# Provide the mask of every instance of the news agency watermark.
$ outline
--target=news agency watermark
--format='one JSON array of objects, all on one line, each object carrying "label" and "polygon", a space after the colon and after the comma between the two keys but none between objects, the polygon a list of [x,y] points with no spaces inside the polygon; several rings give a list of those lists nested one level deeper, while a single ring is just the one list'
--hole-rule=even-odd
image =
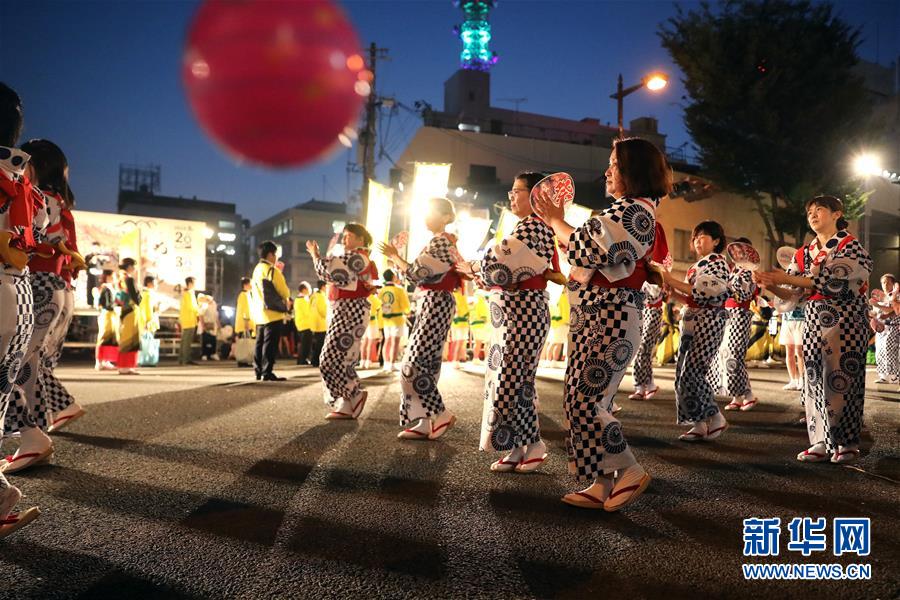
[{"label": "news agency watermark", "polygon": [[[871,579],[872,571],[870,564],[808,563],[787,562],[774,564],[746,563],[742,564],[744,579],[765,580],[775,579],[790,580],[860,580]],[[786,524],[787,538],[786,549],[789,553],[801,555],[807,558],[828,552],[829,524],[826,518],[796,517]],[[834,518],[831,523],[831,554],[836,557],[847,555],[865,557],[871,554],[871,524],[869,518]],[[779,517],[769,518],[749,518],[743,520],[743,557],[781,557],[782,522]]]}]

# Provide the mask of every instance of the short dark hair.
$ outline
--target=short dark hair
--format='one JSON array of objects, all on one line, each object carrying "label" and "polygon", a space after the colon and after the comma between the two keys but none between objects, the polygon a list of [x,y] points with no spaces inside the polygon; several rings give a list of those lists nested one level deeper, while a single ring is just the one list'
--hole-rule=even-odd
[{"label": "short dark hair", "polygon": [[59,146],[49,140],[41,139],[33,139],[21,145],[21,149],[31,156],[30,164],[35,171],[37,181],[41,190],[59,195],[64,200],[67,209],[74,205],[74,195],[65,177],[65,170],[68,165],[66,156]]},{"label": "short dark hair", "polygon": [[657,146],[645,139],[634,137],[622,139],[616,140],[613,145],[616,156],[617,167],[625,188],[625,195],[632,198],[641,197],[660,198],[672,192],[673,173],[664,154]]},{"label": "short dark hair", "polygon": [[344,230],[353,234],[363,239],[363,245],[366,247],[370,247],[373,241],[372,235],[368,231],[361,223],[352,222],[344,225]]},{"label": "short dark hair", "polygon": [[189,276],[185,278],[185,285],[187,286],[192,284],[195,282],[195,278],[191,276]]},{"label": "short dark hair", "polygon": [[702,234],[708,235],[712,238],[718,240],[714,248],[714,253],[720,253],[724,250],[726,243],[725,233],[722,225],[714,221],[705,221],[700,223],[693,229],[691,238],[693,239]]},{"label": "short dark hair", "polygon": [[538,172],[526,171],[522,171],[517,174],[514,179],[517,180],[523,180],[526,184],[529,189],[530,190],[542,180],[546,177],[543,173]]},{"label": "short dark hair", "polygon": [[143,284],[145,287],[155,282],[155,277],[151,275],[148,275],[144,277]]},{"label": "short dark hair", "polygon": [[390,269],[386,269],[383,273],[383,280],[389,282],[395,281],[394,280],[396,276],[394,272]]},{"label": "short dark hair", "polygon": [[312,291],[310,290],[310,286],[306,281],[302,282],[298,285],[298,291],[304,290],[308,291]]},{"label": "short dark hair", "polygon": [[241,280],[241,285],[242,287],[245,285],[249,284],[251,281],[251,279],[247,277],[242,277]]},{"label": "short dark hair", "polygon": [[267,240],[260,243],[257,248],[259,258],[263,259],[270,254],[277,252],[277,246],[272,240]]},{"label": "short dark hair", "polygon": [[23,112],[21,98],[11,87],[0,81],[0,145],[10,147],[14,147],[20,136],[23,125]]},{"label": "short dark hair", "polygon": [[828,209],[834,212],[841,211],[842,215],[836,222],[836,228],[839,230],[847,229],[849,225],[847,219],[843,216],[844,208],[842,201],[834,196],[828,195],[820,195],[806,201],[803,211],[807,211],[812,206],[820,206]]},{"label": "short dark hair", "polygon": [[112,275],[113,275],[113,271],[109,269],[104,269],[102,272],[100,280],[102,282],[107,282]]},{"label": "short dark hair", "polygon": [[124,271],[128,269],[136,266],[136,262],[135,259],[129,257],[123,259],[119,265],[119,269]]},{"label": "short dark hair", "polygon": [[321,280],[317,280],[317,289],[321,289],[325,287],[327,281],[319,279]]}]

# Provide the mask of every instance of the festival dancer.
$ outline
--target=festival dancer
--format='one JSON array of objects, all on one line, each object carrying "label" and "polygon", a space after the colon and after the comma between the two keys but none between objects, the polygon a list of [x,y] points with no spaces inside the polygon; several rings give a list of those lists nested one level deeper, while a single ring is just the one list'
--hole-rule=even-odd
[{"label": "festival dancer", "polygon": [[[615,200],[610,207],[593,216],[581,227],[573,228],[564,220],[564,209],[538,193],[535,208],[538,216],[553,228],[562,247],[566,246],[568,259],[575,268],[568,284],[570,307],[569,357],[565,383],[565,410],[568,432],[569,471],[579,481],[591,483],[586,489],[565,495],[562,502],[580,507],[616,511],[633,502],[648,486],[651,478],[635,458],[612,411],[613,400],[639,339],[644,296],[641,289],[648,276],[659,283],[647,260],[662,261],[666,252],[664,235],[655,215],[661,198],[671,192],[672,172],[664,156],[655,145],[643,139],[630,138],[614,142],[606,175],[606,190]],[[595,270],[594,274],[582,277],[582,269]]]},{"label": "festival dancer", "polygon": [[442,363],[442,352],[456,308],[453,292],[461,286],[462,280],[455,268],[458,258],[455,236],[445,232],[445,228],[456,219],[454,206],[449,199],[437,197],[429,200],[425,221],[427,227],[434,235],[412,264],[400,257],[396,247],[382,242],[378,248],[409,281],[419,287],[420,297],[417,304],[415,319],[401,367],[401,388],[400,425],[406,428],[397,435],[401,439],[436,440],[447,432],[456,422],[456,417],[445,407],[438,385]]},{"label": "festival dancer", "polygon": [[539,468],[547,456],[547,447],[540,435],[535,378],[541,351],[548,334],[550,324],[546,273],[559,273],[559,261],[553,229],[533,214],[530,199],[532,188],[544,178],[541,173],[523,172],[516,175],[508,195],[511,211],[520,219],[511,234],[489,249],[482,260],[460,263],[459,270],[478,279],[491,290],[490,313],[493,328],[489,349],[487,353],[480,449],[484,451],[505,452],[505,456],[491,464],[490,469],[496,472],[532,472]]},{"label": "festival dancer", "polygon": [[782,388],[786,390],[802,390],[804,368],[802,356],[802,344],[804,324],[804,309],[802,304],[781,313],[781,327],[778,337],[779,342],[784,346],[786,363],[790,381]]},{"label": "festival dancer", "polygon": [[[724,410],[734,410],[749,411],[756,405],[757,399],[753,394],[745,363],[747,351],[750,345],[750,330],[753,313],[750,309],[750,304],[759,294],[759,290],[752,277],[752,271],[734,265],[729,280],[729,288],[730,294],[725,303],[727,318],[723,340],[719,350],[718,372],[720,377],[716,383],[731,400]],[[749,244],[750,240],[746,238],[736,238],[735,243]]]},{"label": "festival dancer", "polygon": [[660,337],[662,314],[662,307],[665,295],[663,287],[645,281],[641,291],[645,294],[645,303],[642,315],[640,344],[636,353],[633,368],[633,376],[636,390],[628,397],[632,400],[649,400],[660,390],[653,380],[653,368],[652,364]]},{"label": "festival dancer", "polygon": [[897,283],[893,275],[886,274],[881,277],[880,281],[884,295],[881,301],[873,298],[870,302],[876,315],[875,317],[883,323],[884,327],[882,331],[876,331],[875,340],[876,356],[877,384],[890,383],[897,383],[900,378],[900,316],[894,312],[893,304],[896,300],[894,296],[900,294],[896,289]]},{"label": "festival dancer", "polygon": [[364,408],[369,393],[362,389],[356,369],[360,356],[361,339],[366,332],[370,313],[369,297],[375,289],[373,282],[378,278],[377,268],[369,257],[369,248],[372,243],[371,235],[362,224],[350,223],[343,228],[342,240],[344,255],[321,257],[317,242],[311,240],[305,245],[314,262],[317,275],[323,280],[331,284],[332,317],[327,329],[319,365],[325,388],[325,402],[331,409],[325,419],[357,419]]},{"label": "festival dancer", "polygon": [[[74,315],[75,292],[72,280],[79,271],[87,268],[78,250],[74,217],[71,211],[76,203],[74,194],[66,180],[65,193],[60,195],[63,205],[61,220],[66,236],[65,248],[71,253],[66,257],[61,275],[66,283],[65,298],[57,324],[48,336],[46,344],[50,351],[42,364],[38,390],[40,402],[46,402],[52,415],[51,422],[48,433],[59,431],[84,415],[86,411],[76,400],[55,375],[54,371],[61,357],[67,333]],[[68,169],[67,165],[63,172],[67,177]]]},{"label": "festival dancer", "polygon": [[367,328],[361,342],[361,369],[367,369],[377,368],[380,366],[378,361],[379,349],[381,343],[383,326],[382,305],[377,293],[373,292],[368,298],[370,305],[369,317],[367,323]]},{"label": "festival dancer", "polygon": [[98,316],[98,332],[95,367],[96,370],[116,370],[115,362],[118,357],[118,342],[116,337],[115,308],[115,290],[113,280],[113,271],[104,269],[99,280],[100,286],[97,298]]},{"label": "festival dancer", "polygon": [[406,316],[410,310],[409,296],[404,288],[396,283],[396,275],[392,270],[386,269],[383,273],[384,284],[380,290],[378,295],[382,308],[382,316],[384,327],[384,345],[383,350],[384,372],[391,372],[395,370],[402,338],[406,335]]},{"label": "festival dancer", "polygon": [[[848,224],[843,215],[843,202],[832,196],[818,196],[807,201],[805,206],[808,225],[817,234],[810,244],[799,249],[787,271],[756,272],[755,280],[780,297],[791,295],[797,300],[806,295],[805,322],[803,350],[806,373],[803,392],[810,447],[797,455],[798,461],[846,463],[858,460],[864,406],[865,384],[865,359],[869,335],[865,294],[873,263],[863,245],[846,231]],[[793,286],[788,291],[777,286]]]},{"label": "festival dancer", "polygon": [[[14,147],[21,132],[23,121],[21,101],[17,92],[0,82],[0,305],[4,306],[0,313],[0,403],[0,423],[5,416],[15,380],[19,377],[22,356],[33,330],[33,304],[31,286],[28,281],[27,252],[34,247],[32,184],[24,175],[29,158],[29,154]],[[16,506],[22,497],[21,491],[7,481],[0,467],[0,538],[4,538],[37,518],[41,511],[36,507],[30,507],[22,511],[15,511]]]},{"label": "festival dancer", "polygon": [[136,261],[132,258],[125,258],[120,265],[118,289],[115,301],[119,309],[118,342],[118,352],[116,364],[120,375],[129,375],[140,374],[137,367],[138,355],[140,348],[140,340],[137,309],[140,304],[141,296],[137,289],[134,277],[136,270]]},{"label": "festival dancer", "polygon": [[715,402],[715,391],[710,384],[709,369],[716,357],[723,337],[727,315],[723,306],[729,294],[730,269],[721,253],[726,245],[725,233],[721,225],[713,221],[705,221],[697,225],[692,232],[692,246],[699,259],[688,271],[683,282],[667,272],[663,272],[664,281],[683,298],[686,308],[682,321],[675,380],[677,424],[691,424],[691,429],[678,437],[686,442],[710,441],[719,437],[729,426]]}]

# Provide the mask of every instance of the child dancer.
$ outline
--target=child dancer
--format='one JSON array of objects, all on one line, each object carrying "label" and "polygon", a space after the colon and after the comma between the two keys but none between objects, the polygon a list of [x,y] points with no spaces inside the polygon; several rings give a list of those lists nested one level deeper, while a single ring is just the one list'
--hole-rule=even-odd
[{"label": "child dancer", "polygon": [[307,241],[307,249],[313,259],[317,275],[322,279],[332,284],[332,316],[326,334],[319,365],[325,387],[325,403],[333,409],[325,419],[357,419],[361,413],[367,399],[367,392],[361,388],[356,369],[360,356],[360,341],[366,331],[370,312],[369,296],[375,288],[372,282],[378,277],[377,268],[369,259],[369,248],[372,242],[371,234],[359,223],[350,223],[344,227],[342,238],[344,255],[321,258],[317,241]]},{"label": "child dancer", "polygon": [[397,434],[400,439],[436,440],[455,424],[456,418],[445,406],[438,388],[443,348],[457,307],[452,291],[459,288],[462,281],[455,267],[458,255],[455,236],[445,232],[445,228],[456,219],[454,205],[447,198],[431,198],[425,218],[426,227],[435,235],[411,264],[401,258],[396,248],[383,242],[379,247],[382,252],[410,282],[419,287],[420,295],[416,306],[415,319],[402,363],[401,374],[400,426],[416,423]]},{"label": "child dancer", "polygon": [[[755,279],[781,298],[792,294],[796,300],[807,294],[803,350],[806,373],[803,393],[810,447],[797,455],[799,461],[845,463],[857,460],[863,419],[865,383],[865,355],[869,336],[865,297],[872,261],[862,244],[845,230],[849,223],[843,218],[843,202],[832,196],[818,196],[806,202],[807,222],[816,235],[809,245],[799,249],[787,271],[756,272]],[[793,286],[794,290],[784,290],[780,285]]]},{"label": "child dancer", "polygon": [[875,383],[897,383],[900,378],[900,315],[895,314],[893,306],[894,295],[898,293],[896,289],[896,281],[893,275],[886,274],[881,277],[880,281],[885,298],[880,302],[873,298],[871,303],[878,319],[884,324],[884,329],[880,332],[876,331],[875,341],[876,353],[876,367],[878,376]]},{"label": "child dancer", "polygon": [[652,361],[655,355],[660,335],[664,294],[662,286],[645,282],[641,290],[645,295],[645,304],[642,315],[640,344],[636,353],[633,369],[635,392],[628,397],[632,400],[642,400],[651,399],[659,390],[653,379]]},{"label": "child dancer", "polygon": [[[719,350],[719,371],[721,378],[721,387],[731,400],[724,410],[734,410],[749,411],[756,405],[757,399],[753,394],[745,363],[747,351],[750,345],[750,327],[753,313],[750,309],[750,304],[760,293],[752,278],[752,271],[735,266],[732,271],[729,281],[730,294],[725,303],[725,309],[728,316],[722,343]],[[747,238],[737,238],[734,242],[751,243]]]},{"label": "child dancer", "polygon": [[691,424],[691,429],[679,436],[680,440],[691,442],[715,440],[726,430],[728,425],[715,402],[715,391],[710,384],[709,371],[721,344],[727,316],[723,306],[729,293],[729,267],[721,253],[727,243],[722,225],[712,221],[705,221],[697,225],[692,232],[692,246],[699,259],[688,271],[683,282],[663,271],[665,282],[681,295],[686,307],[682,320],[675,381],[677,424]]}]

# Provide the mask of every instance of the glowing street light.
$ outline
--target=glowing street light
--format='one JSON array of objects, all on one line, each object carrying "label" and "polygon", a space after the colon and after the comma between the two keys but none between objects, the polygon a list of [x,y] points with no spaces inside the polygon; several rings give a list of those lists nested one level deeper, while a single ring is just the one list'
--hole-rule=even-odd
[{"label": "glowing street light", "polygon": [[661,72],[655,72],[644,77],[640,83],[627,88],[623,88],[623,79],[620,73],[618,77],[617,91],[609,97],[613,99],[617,100],[618,118],[618,134],[619,138],[624,138],[623,115],[623,101],[624,97],[644,87],[651,91],[659,91],[667,87],[668,79],[667,75]]},{"label": "glowing street light", "polygon": [[852,163],[853,173],[859,177],[880,176],[883,171],[880,158],[876,155],[871,153],[865,153],[855,156]]}]

